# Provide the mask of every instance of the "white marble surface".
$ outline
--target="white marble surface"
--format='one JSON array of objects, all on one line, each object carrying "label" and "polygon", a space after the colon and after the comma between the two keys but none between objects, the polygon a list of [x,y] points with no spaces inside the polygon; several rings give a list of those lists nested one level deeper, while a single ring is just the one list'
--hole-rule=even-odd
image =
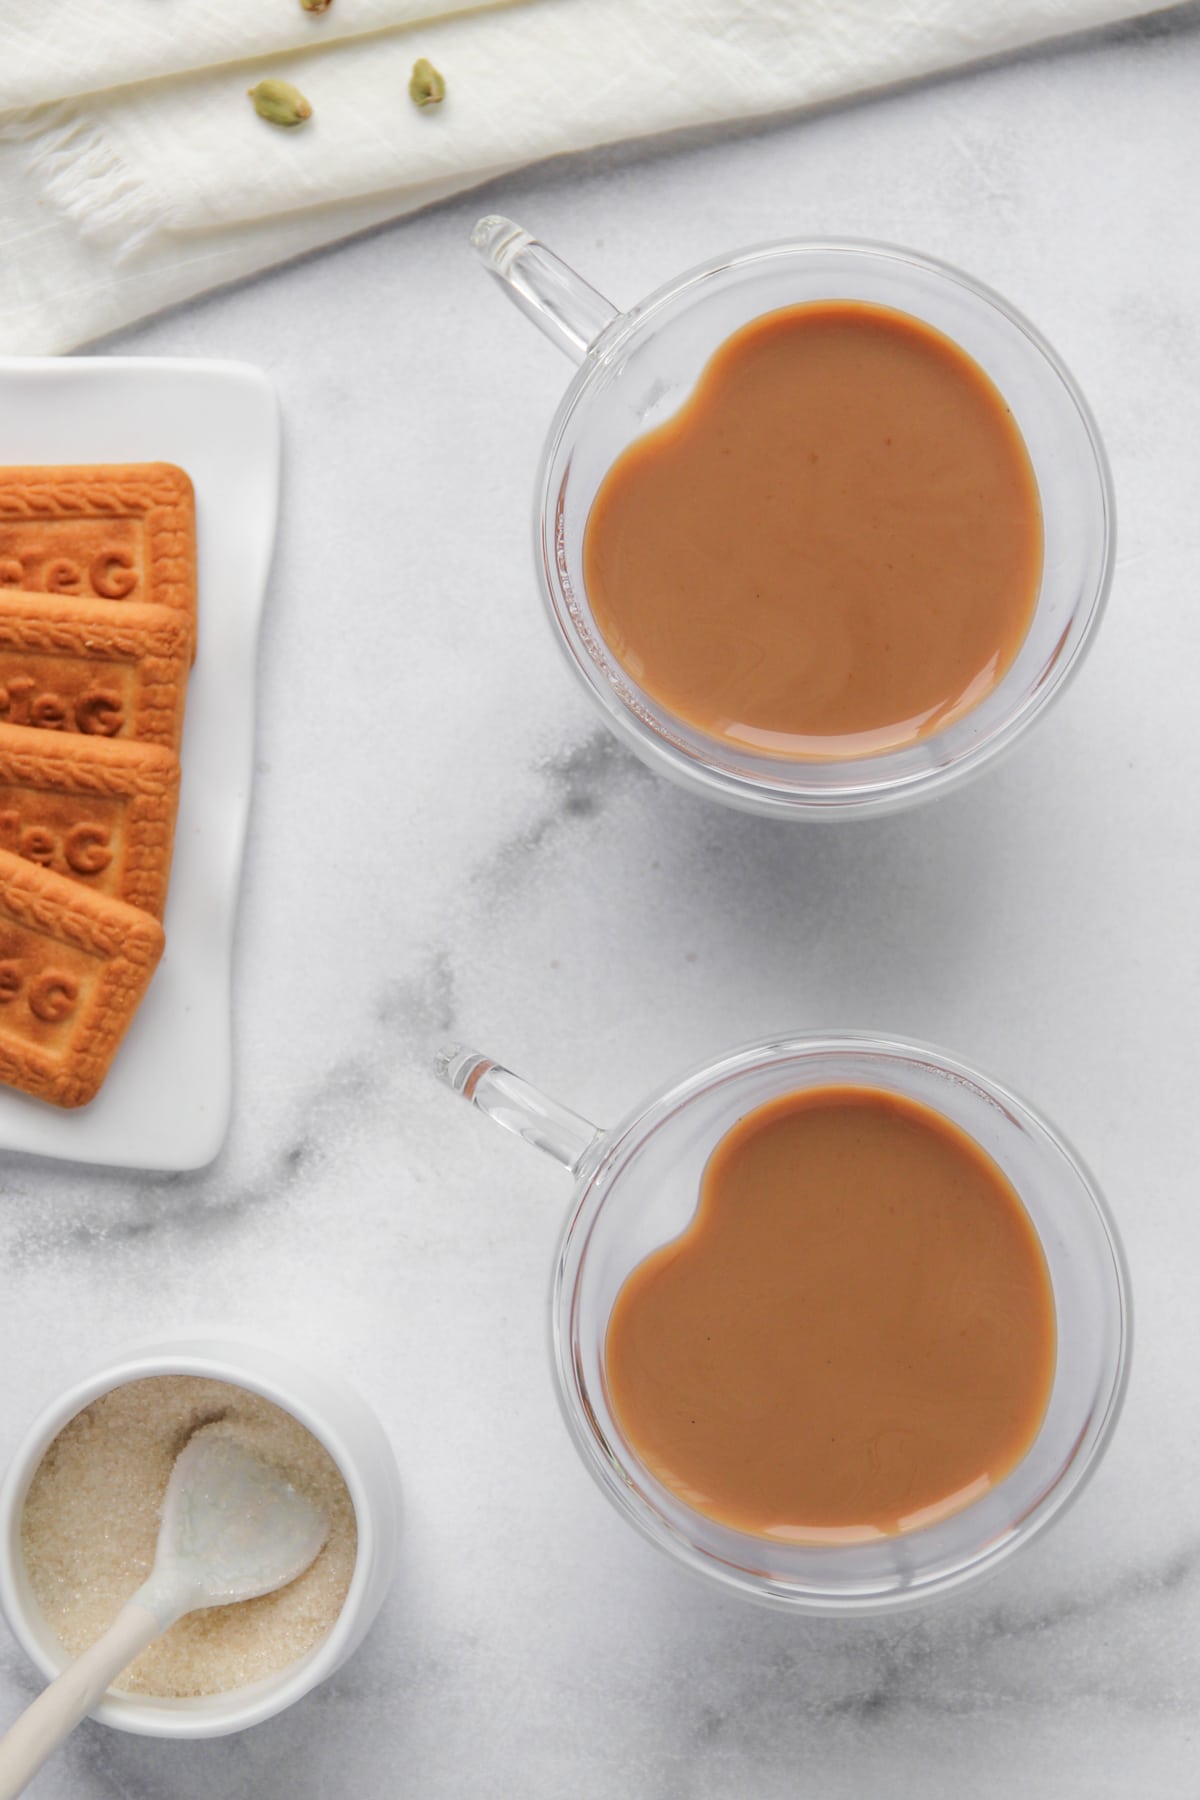
[{"label": "white marble surface", "polygon": [[[1198,877],[1200,239],[1194,231],[1200,144],[1200,9],[1167,22],[743,136],[623,151],[549,167],[125,334],[121,351],[247,357],[279,384],[287,441],[282,531],[262,650],[260,753],[237,957],[235,1121],[225,1153],[207,1173],[162,1180],[8,1160],[0,1172],[0,1458],[74,1364],[133,1335],[205,1318],[267,1326],[345,1372],[376,1405],[394,1438],[407,1489],[405,1552],[396,1588],[369,1642],[333,1681],[291,1713],[236,1740],[172,1746],[85,1727],[34,1790],[46,1800],[509,1796],[723,1800],[726,1795],[1064,1800],[1195,1796],[1200,1715],[1200,1319],[1197,1312]],[[566,1178],[434,1085],[429,1060],[444,1038],[473,1040],[599,1120],[615,1117],[665,1074],[766,1030],[861,1024],[941,1042],[1028,1094],[1078,1142],[1110,1195],[1130,1251],[1139,1325],[1130,1402],[1106,1463],[1076,1510],[994,1579],[956,1601],[891,1622],[794,1622],[709,1593],[637,1540],[591,1487],[561,1429],[546,1366],[543,1311]],[[528,513],[535,456],[568,367],[496,294],[464,246],[470,221],[489,206],[525,221],[621,302],[720,247],[788,234],[861,234],[906,242],[967,266],[1029,312],[1077,372],[1104,428],[1119,490],[1121,551],[1110,612],[1085,670],[1065,700],[1009,760],[961,793],[882,823],[791,829],[713,809],[646,775],[607,739],[549,639],[529,568]],[[32,1694],[31,1669],[0,1634],[0,1716]]]}]

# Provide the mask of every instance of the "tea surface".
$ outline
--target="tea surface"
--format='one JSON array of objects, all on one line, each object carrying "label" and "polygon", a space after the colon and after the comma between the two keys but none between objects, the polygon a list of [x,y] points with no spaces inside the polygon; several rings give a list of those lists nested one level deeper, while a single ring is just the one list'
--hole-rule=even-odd
[{"label": "tea surface", "polygon": [[918,1103],[872,1088],[814,1089],[781,1097],[748,1114],[720,1141],[705,1169],[696,1216],[682,1234],[647,1257],[624,1282],[611,1314],[605,1348],[607,1382],[618,1425],[642,1464],[691,1506],[745,1532],[800,1541],[849,1541],[914,1529],[966,1506],[1011,1471],[1035,1438],[1051,1392],[1056,1339],[1053,1297],[1042,1250],[1026,1211],[998,1166],[960,1129]]},{"label": "tea surface", "polygon": [[760,755],[831,758],[879,753],[933,734],[978,703],[1009,668],[1027,632],[1039,591],[1043,545],[1040,500],[1028,451],[1004,399],[981,368],[951,340],[909,315],[864,302],[805,304],[764,315],[735,333],[714,354],[682,410],[626,448],[604,478],[588,516],[583,575],[597,627],[617,660],[654,701],[694,728]]}]

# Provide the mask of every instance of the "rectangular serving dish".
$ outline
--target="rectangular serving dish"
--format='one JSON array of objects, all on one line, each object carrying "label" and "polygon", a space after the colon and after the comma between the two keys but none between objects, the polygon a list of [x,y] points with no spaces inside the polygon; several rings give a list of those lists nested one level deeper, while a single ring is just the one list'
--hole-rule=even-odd
[{"label": "rectangular serving dish", "polygon": [[165,915],[167,950],[98,1097],[79,1112],[63,1112],[15,1091],[0,1089],[0,1148],[78,1161],[145,1169],[184,1170],[203,1166],[216,1156],[227,1134],[232,1102],[231,953],[253,772],[256,648],[276,528],[280,453],[279,410],[274,390],[264,373],[248,365],[200,360],[112,358],[0,359],[0,465],[172,462],[187,470],[195,486],[199,582],[196,659],[190,680],[181,757],[182,776],[174,861]]}]

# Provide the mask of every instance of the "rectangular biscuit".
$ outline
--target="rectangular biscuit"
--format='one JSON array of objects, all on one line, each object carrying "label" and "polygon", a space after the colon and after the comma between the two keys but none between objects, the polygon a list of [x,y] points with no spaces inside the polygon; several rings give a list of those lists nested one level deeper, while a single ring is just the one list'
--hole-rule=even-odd
[{"label": "rectangular biscuit", "polygon": [[138,602],[170,606],[194,621],[196,600],[194,494],[186,472],[172,464],[149,464],[0,468],[0,587],[102,600],[112,603]]},{"label": "rectangular biscuit", "polygon": [[133,601],[116,607],[105,601],[0,589],[0,722],[42,730],[157,744],[179,752],[192,642],[191,625],[185,614]]},{"label": "rectangular biscuit", "polygon": [[178,758],[170,751],[156,746],[0,724],[0,847],[91,889],[161,918],[166,898],[180,779]]},{"label": "rectangular biscuit", "polygon": [[81,1107],[97,1093],[162,954],[164,939],[161,926],[142,912],[5,851],[0,851],[0,1081],[60,1107]]}]

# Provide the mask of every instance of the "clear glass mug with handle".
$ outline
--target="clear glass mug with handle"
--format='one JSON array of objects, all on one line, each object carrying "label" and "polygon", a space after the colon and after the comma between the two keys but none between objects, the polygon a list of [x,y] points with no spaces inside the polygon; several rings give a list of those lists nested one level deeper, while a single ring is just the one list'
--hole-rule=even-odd
[{"label": "clear glass mug with handle", "polygon": [[[576,1183],[554,1265],[550,1309],[551,1360],[561,1412],[587,1470],[623,1517],[668,1555],[728,1590],[793,1611],[833,1615],[879,1612],[934,1598],[996,1567],[1062,1513],[1094,1470],[1116,1422],[1126,1384],[1130,1345],[1130,1286],[1116,1229],[1096,1184],[1060,1135],[1034,1111],[990,1079],[929,1047],[845,1032],[769,1040],[740,1049],[658,1090],[612,1131],[602,1131],[477,1051],[455,1048],[438,1058],[439,1073],[457,1093],[568,1169]],[[685,1229],[696,1208],[704,1166],[717,1143],[746,1113],[784,1093],[845,1085],[879,1089],[921,1102],[965,1131],[998,1164],[1022,1200],[1046,1257],[1056,1316],[1056,1362],[1049,1403],[1035,1440],[1010,1474],[960,1510],[925,1527],[867,1541],[832,1545],[780,1541],[736,1530],[689,1506],[651,1473],[625,1439],[610,1398],[605,1368],[606,1329],[617,1294],[645,1257]]]},{"label": "clear glass mug with handle", "polygon": [[[559,644],[608,724],[649,766],[712,798],[778,818],[844,817],[901,806],[931,795],[993,760],[1038,717],[1076,669],[1103,610],[1114,560],[1113,489],[1099,434],[1082,395],[1055,353],[1014,308],[966,274],[906,250],[863,242],[783,242],[730,253],[682,275],[622,313],[528,233],[507,219],[490,215],[476,225],[471,242],[511,298],[579,367],[550,426],[537,479],[534,552],[542,591]],[[913,315],[952,339],[982,367],[1011,408],[1033,464],[1043,514],[1044,564],[1033,620],[1023,644],[1004,676],[974,707],[932,735],[877,754],[815,760],[759,755],[703,733],[667,711],[630,676],[607,647],[592,615],[583,574],[583,537],[590,508],[606,472],[628,444],[679,410],[714,351],[748,321],[779,308],[831,299],[868,302]]]}]

